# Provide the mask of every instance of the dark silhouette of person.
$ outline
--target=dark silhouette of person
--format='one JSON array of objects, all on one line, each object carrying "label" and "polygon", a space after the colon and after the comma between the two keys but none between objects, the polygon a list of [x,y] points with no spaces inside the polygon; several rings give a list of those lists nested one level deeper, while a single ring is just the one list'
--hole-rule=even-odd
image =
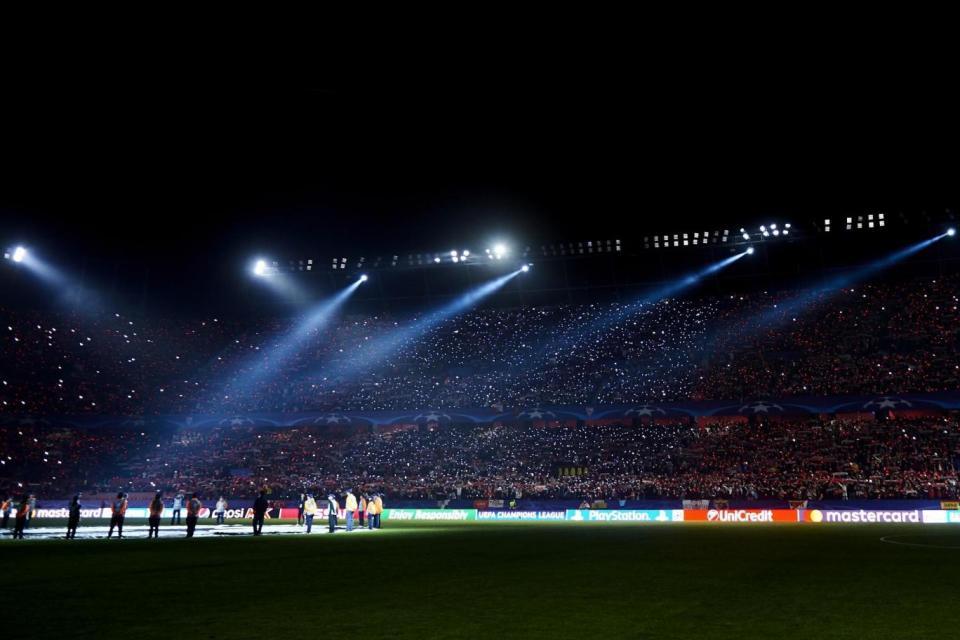
[{"label": "dark silhouette of person", "polygon": [[187,515],[186,519],[187,531],[186,537],[188,538],[193,537],[196,526],[198,521],[200,509],[202,508],[202,503],[198,498],[196,493],[193,493],[187,503]]},{"label": "dark silhouette of person", "polygon": [[108,539],[112,537],[115,526],[118,532],[118,539],[122,539],[122,531],[128,502],[124,493],[120,492],[117,497],[113,502],[111,506],[111,520],[108,535]]},{"label": "dark silhouette of person", "polygon": [[253,505],[253,531],[254,535],[261,535],[265,516],[269,506],[265,491],[261,491]]},{"label": "dark silhouette of person", "polygon": [[79,494],[73,496],[68,509],[67,539],[74,539],[76,535],[76,531],[78,527],[80,519],[80,514],[82,506],[79,502]]},{"label": "dark silhouette of person", "polygon": [[17,512],[15,518],[14,539],[24,539],[24,531],[30,510],[30,504],[28,496],[24,495],[21,500],[17,508]]},{"label": "dark silhouette of person", "polygon": [[159,538],[159,525],[164,508],[161,491],[157,491],[149,506],[148,525],[148,538]]}]

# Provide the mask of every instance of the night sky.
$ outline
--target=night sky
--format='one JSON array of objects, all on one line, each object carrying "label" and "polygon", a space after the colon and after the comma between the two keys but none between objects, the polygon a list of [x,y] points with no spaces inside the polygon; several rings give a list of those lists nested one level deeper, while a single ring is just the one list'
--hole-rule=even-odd
[{"label": "night sky", "polygon": [[601,76],[584,85],[493,78],[456,82],[210,83],[201,81],[154,83],[85,78],[24,84],[8,113],[0,181],[0,235],[5,243],[28,242],[46,255],[139,265],[168,273],[171,283],[190,278],[192,287],[217,287],[223,277],[252,254],[373,255],[483,246],[495,237],[529,243],[627,236],[711,224],[741,224],[774,216],[815,219],[827,212],[863,211],[878,206],[930,207],[941,211],[956,200],[956,151],[950,144],[954,126],[939,119],[942,107],[928,108],[921,114],[853,99],[812,97],[784,85],[767,92],[748,86],[698,86],[681,81],[635,83]]}]

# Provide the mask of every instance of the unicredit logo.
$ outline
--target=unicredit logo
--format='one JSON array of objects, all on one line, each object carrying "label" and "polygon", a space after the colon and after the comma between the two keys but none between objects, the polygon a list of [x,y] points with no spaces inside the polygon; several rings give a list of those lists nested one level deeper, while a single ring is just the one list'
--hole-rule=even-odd
[{"label": "unicredit logo", "polygon": [[773,513],[769,510],[718,510],[712,509],[707,512],[707,520],[718,522],[773,522]]}]

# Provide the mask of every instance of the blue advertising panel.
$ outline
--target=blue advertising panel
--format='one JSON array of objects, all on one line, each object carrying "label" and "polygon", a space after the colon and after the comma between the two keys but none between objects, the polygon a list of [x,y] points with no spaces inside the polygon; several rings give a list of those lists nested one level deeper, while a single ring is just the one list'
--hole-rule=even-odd
[{"label": "blue advertising panel", "polygon": [[568,509],[566,513],[566,520],[578,522],[675,522],[684,520],[684,513],[682,509],[650,510],[600,510]]}]

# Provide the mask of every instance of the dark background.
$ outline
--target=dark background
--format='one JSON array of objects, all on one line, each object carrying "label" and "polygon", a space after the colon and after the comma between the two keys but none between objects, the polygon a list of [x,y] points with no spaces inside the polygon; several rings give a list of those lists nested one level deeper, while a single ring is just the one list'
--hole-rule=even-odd
[{"label": "dark background", "polygon": [[[537,265],[539,276],[517,285],[513,302],[571,301],[609,292],[626,297],[633,286],[668,278],[729,254],[717,249],[672,249],[669,255],[642,248],[650,234],[746,227],[777,220],[794,223],[794,247],[761,251],[750,268],[729,274],[729,279],[756,277],[762,286],[796,274],[814,276],[825,268],[860,263],[910,239],[932,236],[953,222],[956,198],[955,122],[948,103],[915,87],[896,91],[860,79],[735,78],[705,70],[702,76],[631,74],[611,68],[578,79],[563,75],[458,77],[435,80],[337,78],[323,81],[108,78],[85,74],[11,83],[5,116],[0,203],[0,237],[6,247],[18,243],[133,310],[197,312],[262,309],[269,300],[245,272],[253,255],[281,260],[314,258],[320,266],[333,257],[386,256],[467,248],[476,253],[500,239],[517,249],[561,242],[622,239],[621,256],[560,261],[564,266]],[[364,294],[377,309],[452,293],[488,277],[489,270],[448,266],[374,275]],[[818,228],[823,219],[885,211],[894,229],[827,241]],[[4,304],[37,302],[22,274],[3,269]],[[356,274],[304,274],[306,286],[320,296]]]}]

